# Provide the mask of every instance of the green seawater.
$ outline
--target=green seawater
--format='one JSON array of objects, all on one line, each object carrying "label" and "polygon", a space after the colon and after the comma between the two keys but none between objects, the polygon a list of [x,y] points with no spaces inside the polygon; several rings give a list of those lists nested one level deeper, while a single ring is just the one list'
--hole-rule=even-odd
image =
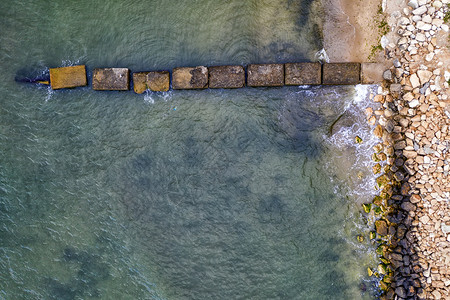
[{"label": "green seawater", "polygon": [[[367,268],[375,263],[372,246],[367,240],[361,244],[355,240],[358,233],[367,236],[368,230],[359,205],[373,194],[373,179],[366,162],[373,144],[363,112],[370,87],[311,87],[247,88],[236,90],[173,91],[167,93],[95,92],[90,87],[53,91],[46,87],[14,81],[18,78],[41,76],[50,67],[86,64],[89,76],[94,67],[128,67],[134,72],[185,66],[310,61],[321,47],[321,1],[180,0],[34,1],[0,1],[0,200],[0,299],[372,299],[374,283],[367,276]],[[363,145],[354,144],[355,134],[363,138]]]}]

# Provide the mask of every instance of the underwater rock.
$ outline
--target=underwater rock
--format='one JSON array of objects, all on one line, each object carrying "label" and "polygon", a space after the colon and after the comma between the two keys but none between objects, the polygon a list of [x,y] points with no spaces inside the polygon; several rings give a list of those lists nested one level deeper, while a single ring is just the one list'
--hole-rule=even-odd
[{"label": "underwater rock", "polygon": [[85,65],[79,65],[77,66],[73,66],[57,68],[50,68],[50,80],[51,88],[55,90],[65,88],[71,88],[85,86],[87,85],[87,81]]},{"label": "underwater rock", "polygon": [[321,63],[285,63],[285,85],[321,85]]},{"label": "underwater rock", "polygon": [[111,90],[122,91],[129,90],[129,68],[99,68],[93,70],[93,75],[92,86],[94,90]]},{"label": "underwater rock", "polygon": [[323,65],[323,84],[328,85],[355,85],[360,83],[360,69],[361,67],[359,63],[328,63]]},{"label": "underwater rock", "polygon": [[248,71],[247,69],[248,77],[247,81],[248,86],[255,87],[284,86],[284,64],[253,64],[248,66]]},{"label": "underwater rock", "polygon": [[173,69],[172,78],[172,83],[173,89],[203,89],[208,88],[208,68],[204,66],[199,66],[195,67],[181,67]]},{"label": "underwater rock", "polygon": [[244,87],[245,83],[245,72],[243,66],[214,66],[208,68],[209,74],[209,88],[240,88]]}]

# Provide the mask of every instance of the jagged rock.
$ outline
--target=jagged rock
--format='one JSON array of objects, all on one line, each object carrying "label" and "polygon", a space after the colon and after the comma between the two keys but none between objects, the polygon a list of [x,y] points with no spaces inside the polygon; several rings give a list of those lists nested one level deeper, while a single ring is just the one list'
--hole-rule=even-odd
[{"label": "jagged rock", "polygon": [[402,209],[409,212],[411,211],[415,211],[416,210],[416,206],[410,202],[403,202],[401,206]]},{"label": "jagged rock", "polygon": [[376,137],[381,138],[383,135],[383,127],[382,129],[381,125],[377,125],[373,132]]},{"label": "jagged rock", "polygon": [[420,81],[417,75],[416,74],[412,74],[409,79],[410,79],[411,86],[414,88],[419,87],[420,85]]},{"label": "jagged rock", "polygon": [[421,84],[423,85],[428,82],[431,78],[433,74],[433,73],[427,70],[419,70],[418,72],[417,70],[417,75],[420,80]]},{"label": "jagged rock", "polygon": [[383,72],[383,79],[389,81],[391,81],[393,77],[392,76],[392,72],[389,70],[387,70]]},{"label": "jagged rock", "polygon": [[399,183],[400,182],[405,178],[403,173],[401,172],[396,172],[394,175],[395,181],[396,179]]},{"label": "jagged rock", "polygon": [[402,184],[401,189],[401,194],[405,196],[409,195],[409,193],[411,189],[410,184],[407,182],[406,182]]},{"label": "jagged rock", "polygon": [[410,201],[410,202],[415,204],[416,203],[420,202],[421,201],[421,197],[419,195],[415,194],[413,194],[412,196],[411,194]]},{"label": "jagged rock", "polygon": [[385,221],[381,220],[377,220],[375,223],[375,227],[378,234],[384,236],[386,236],[388,234],[388,230],[387,223]]}]

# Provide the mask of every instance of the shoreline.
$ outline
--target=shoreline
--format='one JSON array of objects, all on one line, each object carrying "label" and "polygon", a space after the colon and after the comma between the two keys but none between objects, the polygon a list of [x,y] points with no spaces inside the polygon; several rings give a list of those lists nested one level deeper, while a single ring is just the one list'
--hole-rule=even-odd
[{"label": "shoreline", "polygon": [[391,65],[383,72],[383,81],[373,99],[378,107],[367,111],[367,119],[371,125],[376,125],[373,133],[383,141],[374,147],[374,174],[380,174],[376,181],[381,193],[371,203],[364,206],[364,210],[375,214],[378,219],[374,224],[376,232],[372,236],[380,245],[377,250],[380,260],[377,272],[369,270],[369,275],[377,275],[381,278],[380,288],[384,293],[381,299],[450,299],[450,194],[449,171],[450,155],[448,150],[450,146],[450,77],[449,26],[442,20],[448,11],[450,0],[418,0],[408,1],[388,1],[385,13],[391,30],[386,36],[385,60]]}]

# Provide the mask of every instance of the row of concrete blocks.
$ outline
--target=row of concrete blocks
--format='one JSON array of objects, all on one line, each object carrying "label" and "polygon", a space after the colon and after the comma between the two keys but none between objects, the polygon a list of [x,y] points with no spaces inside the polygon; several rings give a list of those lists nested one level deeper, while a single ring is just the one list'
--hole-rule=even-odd
[{"label": "row of concrete blocks", "polygon": [[[172,89],[234,88],[241,88],[246,85],[252,87],[274,87],[286,85],[353,85],[361,83],[361,63],[329,63],[325,64],[315,63],[287,63],[285,64],[252,64],[247,66],[247,73],[243,66],[217,66],[207,67],[203,66],[174,68],[172,72]],[[92,86],[94,90],[129,90],[130,84],[130,70],[126,68],[102,68],[104,69],[93,69]],[[50,82],[52,89],[70,88],[87,85],[86,70],[85,65],[50,69]],[[170,85],[170,75],[168,71],[154,71],[150,72],[139,72],[133,73],[133,85],[135,93],[142,93],[148,90],[159,92],[169,91]]]}]

